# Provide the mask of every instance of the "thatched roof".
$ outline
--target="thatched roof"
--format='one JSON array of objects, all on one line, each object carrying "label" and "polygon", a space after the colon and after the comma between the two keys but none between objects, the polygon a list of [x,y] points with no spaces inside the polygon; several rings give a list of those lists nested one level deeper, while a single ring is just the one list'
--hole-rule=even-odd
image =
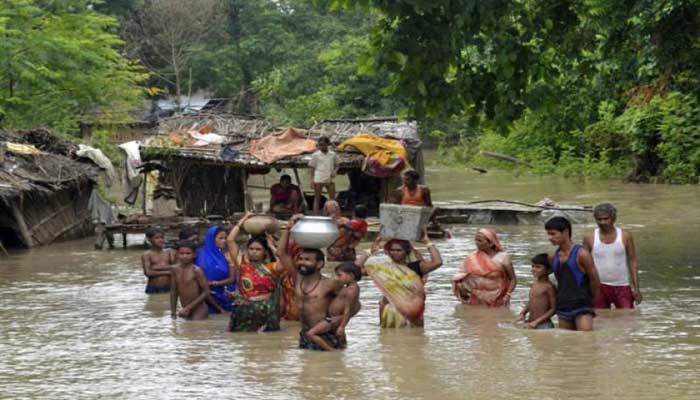
[{"label": "thatched roof", "polygon": [[[100,169],[92,163],[79,162],[71,158],[72,153],[78,147],[71,143],[61,139],[44,129],[14,131],[0,130],[0,198],[7,199],[15,197],[20,197],[27,193],[36,192],[49,193],[88,180],[95,181]],[[37,149],[41,150],[41,154],[17,154],[6,150],[6,142],[34,145]]]},{"label": "thatched roof", "polygon": [[[159,128],[159,135],[153,137],[140,147],[143,160],[169,159],[174,158],[193,160],[204,163],[221,164],[251,169],[307,167],[311,154],[303,154],[292,156],[267,164],[250,154],[250,142],[278,131],[268,121],[259,117],[228,114],[200,114],[191,116],[176,117],[161,121]],[[334,146],[362,132],[369,132],[381,137],[401,140],[409,147],[409,151],[420,149],[421,143],[418,137],[416,123],[412,121],[401,121],[394,117],[355,120],[331,120],[318,123],[307,129],[295,129],[309,138],[316,139],[322,136],[328,136]],[[196,130],[207,126],[212,132],[227,137],[225,145],[189,146],[174,146],[167,137],[170,132]],[[365,157],[360,153],[353,151],[339,151],[335,149],[338,155],[341,169],[352,169],[361,167]],[[221,157],[222,149],[226,146],[241,153],[235,160],[225,160]]]}]

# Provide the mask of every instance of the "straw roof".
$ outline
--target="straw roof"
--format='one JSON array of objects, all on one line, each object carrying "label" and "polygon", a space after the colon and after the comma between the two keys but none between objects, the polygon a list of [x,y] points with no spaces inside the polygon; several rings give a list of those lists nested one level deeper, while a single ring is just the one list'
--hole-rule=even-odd
[{"label": "straw roof", "polygon": [[[266,136],[278,131],[266,120],[260,117],[229,114],[202,114],[190,116],[176,117],[161,121],[157,134],[140,147],[143,160],[169,159],[173,158],[193,160],[204,163],[222,164],[252,169],[307,167],[311,154],[295,155],[267,164],[250,154],[250,145],[252,141]],[[295,129],[309,138],[316,139],[322,136],[328,137],[333,145],[337,145],[361,132],[369,132],[381,137],[401,140],[411,149],[420,149],[421,143],[418,137],[416,123],[412,121],[400,121],[395,117],[355,120],[331,120],[318,123],[308,129]],[[174,146],[169,140],[167,135],[171,132],[180,131],[197,130],[205,127],[214,133],[226,137],[225,145],[189,146]],[[349,169],[360,168],[365,157],[360,153],[352,150],[340,151],[336,149],[341,169]],[[226,146],[241,153],[235,160],[224,160],[221,156],[222,150]]]}]

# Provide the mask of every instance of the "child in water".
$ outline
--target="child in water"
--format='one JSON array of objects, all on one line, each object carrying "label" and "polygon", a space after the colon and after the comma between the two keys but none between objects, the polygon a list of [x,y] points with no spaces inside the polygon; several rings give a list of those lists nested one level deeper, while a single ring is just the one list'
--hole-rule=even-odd
[{"label": "child in water", "polygon": [[519,316],[519,321],[526,321],[526,325],[528,329],[553,329],[554,325],[550,319],[555,314],[556,302],[556,289],[549,279],[549,275],[552,271],[547,254],[541,253],[532,258],[531,272],[535,279],[529,292],[529,300],[526,306],[521,312]]},{"label": "child in water", "polygon": [[307,337],[323,350],[328,351],[335,349],[325,341],[323,336],[334,331],[335,335],[340,339],[344,348],[346,343],[345,336],[345,328],[350,319],[358,313],[361,307],[359,300],[359,287],[357,283],[362,277],[360,269],[354,262],[344,262],[335,268],[336,280],[342,282],[344,286],[330,304],[326,318],[311,328],[307,333]]},{"label": "child in water", "polygon": [[[195,243],[188,241],[182,241],[178,243],[177,255],[178,263],[171,269],[173,287],[171,293],[171,315],[173,319],[179,316],[187,319],[196,320],[202,320],[207,318],[208,314],[208,309],[205,302],[210,295],[209,283],[207,281],[203,271],[197,266],[193,264],[195,257]],[[176,314],[178,297],[183,308]]]},{"label": "child in water", "polygon": [[164,233],[161,229],[155,228],[151,228],[146,233],[146,238],[152,247],[144,253],[142,257],[142,265],[144,273],[148,280],[145,291],[147,294],[166,293],[170,291],[171,283],[171,265],[175,263],[175,252],[170,249],[164,249],[165,240]]}]

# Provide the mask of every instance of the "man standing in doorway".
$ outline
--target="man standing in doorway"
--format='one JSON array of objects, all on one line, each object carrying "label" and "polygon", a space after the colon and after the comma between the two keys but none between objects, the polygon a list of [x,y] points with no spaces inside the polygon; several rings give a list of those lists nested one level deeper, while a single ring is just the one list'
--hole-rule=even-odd
[{"label": "man standing in doorway", "polygon": [[596,206],[593,212],[598,228],[584,236],[583,246],[591,252],[600,278],[601,284],[600,290],[593,303],[595,309],[609,309],[613,305],[618,309],[634,309],[634,303],[641,304],[642,296],[639,288],[638,269],[638,261],[632,234],[614,225],[616,221],[616,209],[612,204],[604,203]]},{"label": "man standing in doorway", "polygon": [[335,200],[335,190],[334,179],[338,171],[339,164],[336,153],[329,149],[330,141],[327,137],[323,136],[318,139],[317,145],[318,150],[312,154],[309,165],[312,169],[312,183],[314,191],[314,197],[313,212],[316,216],[319,214],[322,191],[325,186],[330,200]]}]

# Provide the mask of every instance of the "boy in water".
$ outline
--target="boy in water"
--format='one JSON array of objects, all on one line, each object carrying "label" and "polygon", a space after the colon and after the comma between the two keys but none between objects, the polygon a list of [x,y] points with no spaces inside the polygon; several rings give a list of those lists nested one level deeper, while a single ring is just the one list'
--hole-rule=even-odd
[{"label": "boy in water", "polygon": [[[210,295],[209,285],[203,272],[199,267],[193,264],[195,257],[195,243],[188,241],[183,241],[178,243],[177,256],[178,260],[178,264],[171,269],[173,286],[171,293],[171,315],[173,319],[179,316],[187,319],[196,320],[202,320],[207,318],[208,314],[208,309],[205,302]],[[178,297],[183,308],[176,314]]]},{"label": "boy in water", "polygon": [[553,329],[554,325],[550,319],[555,314],[556,302],[556,289],[549,279],[548,275],[552,272],[547,253],[541,253],[532,258],[531,272],[535,279],[529,292],[529,300],[526,306],[521,312],[519,316],[519,321],[526,321],[527,315],[527,329]]},{"label": "boy in water", "polygon": [[359,267],[353,262],[344,262],[335,268],[336,280],[342,283],[344,286],[332,301],[329,307],[327,316],[307,332],[308,338],[324,351],[331,351],[335,349],[324,340],[323,336],[328,333],[335,332],[335,336],[341,341],[341,344],[344,348],[346,343],[345,336],[345,328],[350,319],[358,313],[361,307],[359,300],[359,294],[360,290],[357,282],[361,279],[362,275]]},{"label": "boy in water", "polygon": [[142,265],[144,273],[148,280],[145,291],[147,294],[166,293],[170,291],[171,283],[171,272],[170,274],[171,265],[175,263],[175,252],[169,249],[164,249],[165,240],[164,233],[161,229],[155,228],[151,228],[146,233],[146,237],[152,247],[144,253],[142,257]]},{"label": "boy in water", "polygon": [[554,217],[546,222],[545,226],[550,242],[558,247],[550,261],[558,284],[556,300],[556,311],[559,321],[559,327],[568,330],[589,331],[593,330],[593,299],[598,293],[600,286],[598,275],[590,252],[581,246],[572,242],[571,237],[572,230],[570,222],[566,218],[560,217]]}]

